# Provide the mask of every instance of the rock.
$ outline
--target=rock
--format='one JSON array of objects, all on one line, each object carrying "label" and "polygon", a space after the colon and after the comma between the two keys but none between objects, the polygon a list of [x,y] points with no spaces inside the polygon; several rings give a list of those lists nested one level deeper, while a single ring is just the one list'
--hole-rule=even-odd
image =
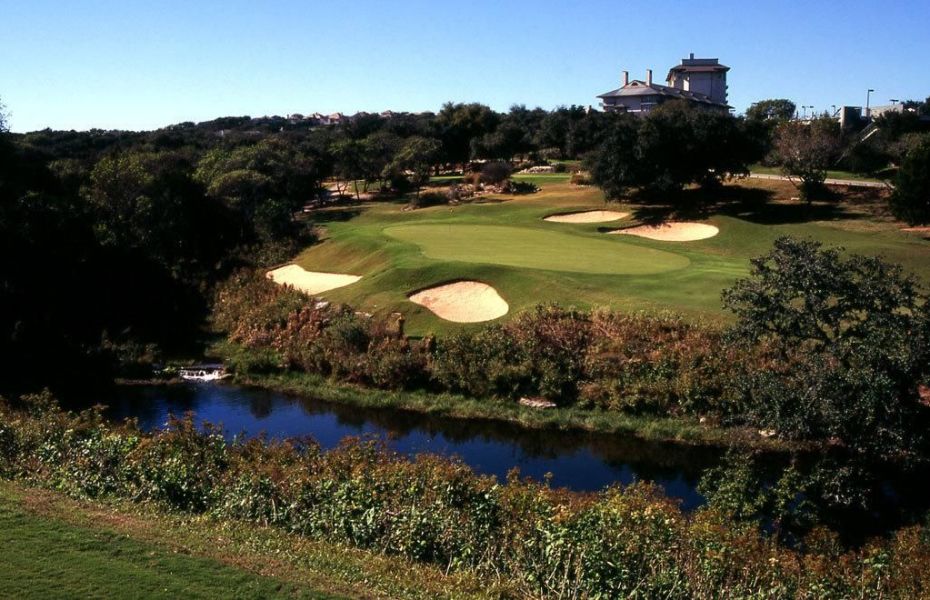
[{"label": "rock", "polygon": [[776,435],[776,431],[772,429],[768,429],[766,430],[759,430],[758,432],[761,437],[766,438],[770,438]]},{"label": "rock", "polygon": [[541,409],[547,409],[556,408],[557,405],[553,402],[541,397],[521,397],[519,401],[520,405],[532,408]]}]

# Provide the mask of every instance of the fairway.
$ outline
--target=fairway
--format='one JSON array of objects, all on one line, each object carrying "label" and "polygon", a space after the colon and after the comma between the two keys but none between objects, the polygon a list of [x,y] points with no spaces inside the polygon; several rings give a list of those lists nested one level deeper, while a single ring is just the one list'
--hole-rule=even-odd
[{"label": "fairway", "polygon": [[495,225],[425,224],[389,227],[383,231],[391,237],[417,245],[426,257],[439,260],[501,265],[511,267],[579,273],[614,275],[639,275],[659,273],[686,268],[690,262],[688,258],[674,253],[624,243],[620,241],[527,228]]}]

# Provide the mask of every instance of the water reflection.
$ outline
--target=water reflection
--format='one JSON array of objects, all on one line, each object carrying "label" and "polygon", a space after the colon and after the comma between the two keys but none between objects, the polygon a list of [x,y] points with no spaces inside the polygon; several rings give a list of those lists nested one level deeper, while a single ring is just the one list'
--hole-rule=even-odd
[{"label": "water reflection", "polygon": [[477,471],[503,479],[511,468],[518,467],[522,475],[540,480],[551,472],[553,485],[584,491],[598,490],[614,482],[630,483],[639,480],[654,481],[663,487],[668,495],[680,499],[684,509],[693,509],[704,501],[695,489],[702,470],[717,463],[721,454],[718,450],[644,441],[627,436],[525,429],[508,423],[445,418],[392,409],[355,408],[251,388],[208,384],[204,385],[154,386],[122,388],[111,398],[104,400],[113,419],[135,417],[144,430],[164,426],[169,414],[179,415],[192,410],[198,420],[222,424],[227,436],[264,434],[273,438],[311,436],[325,448],[331,448],[346,436],[368,436],[382,439],[394,450],[409,455],[425,452],[457,456]]}]

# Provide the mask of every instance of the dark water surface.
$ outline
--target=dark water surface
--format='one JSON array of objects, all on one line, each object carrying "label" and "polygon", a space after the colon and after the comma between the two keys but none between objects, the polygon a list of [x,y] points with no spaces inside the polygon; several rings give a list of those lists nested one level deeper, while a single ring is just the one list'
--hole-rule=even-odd
[{"label": "dark water surface", "polygon": [[180,416],[192,410],[198,422],[207,421],[223,425],[227,438],[242,433],[251,437],[263,433],[272,438],[311,436],[325,448],[331,448],[348,436],[366,436],[384,440],[392,450],[409,455],[424,452],[458,457],[478,472],[496,475],[501,481],[512,468],[519,468],[521,475],[541,480],[551,472],[552,485],[582,491],[598,490],[615,482],[653,481],[662,486],[668,495],[679,499],[686,510],[699,506],[704,500],[695,489],[702,470],[717,464],[722,454],[720,450],[644,441],[627,436],[560,431],[528,430],[508,423],[445,418],[392,409],[367,409],[335,404],[258,389],[221,384],[192,384],[186,385],[123,387],[107,400],[110,418],[136,417],[142,428],[148,430],[165,426],[169,414]]}]

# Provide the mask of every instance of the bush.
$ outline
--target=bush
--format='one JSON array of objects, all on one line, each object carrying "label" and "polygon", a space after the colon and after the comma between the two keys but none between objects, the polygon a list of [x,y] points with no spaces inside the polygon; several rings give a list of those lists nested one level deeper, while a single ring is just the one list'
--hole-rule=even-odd
[{"label": "bush", "polygon": [[919,384],[926,380],[930,348],[930,318],[927,313],[927,299],[914,277],[877,257],[845,255],[837,248],[823,249],[819,242],[795,240],[787,237],[778,239],[771,254],[752,260],[750,276],[724,292],[724,303],[738,318],[733,334],[747,347],[760,348],[768,355],[766,368],[754,367],[739,379],[751,406],[747,409],[751,419],[759,426],[775,429],[782,436],[797,439],[836,439],[856,451],[878,455],[910,454],[921,435],[916,420]]},{"label": "bush", "polygon": [[[0,405],[1,439],[19,439],[17,450],[8,450],[8,473],[82,497],[96,495],[138,502],[153,501],[175,511],[210,514],[217,520],[242,521],[280,528],[289,533],[389,554],[481,579],[505,576],[520,597],[554,597],[605,598],[624,597],[701,598],[742,597],[775,598],[923,597],[930,588],[930,576],[924,566],[930,558],[930,534],[926,527],[908,527],[855,551],[843,551],[832,532],[817,528],[799,548],[785,547],[752,523],[763,505],[772,505],[784,523],[796,513],[788,500],[798,493],[800,481],[791,470],[771,489],[762,489],[750,464],[731,458],[725,468],[709,474],[702,485],[713,503],[688,516],[655,485],[639,483],[581,495],[510,477],[505,484],[475,473],[458,461],[423,455],[413,460],[388,451],[378,443],[350,439],[326,453],[310,440],[270,443],[258,440],[226,445],[215,428],[196,429],[190,418],[172,422],[167,430],[144,434],[107,425],[92,412],[78,415],[62,411],[46,396],[27,400],[22,411]],[[95,463],[102,465],[106,480],[87,481]],[[566,314],[542,314],[542,321],[565,320]],[[54,463],[36,459],[37,454],[56,458]],[[86,459],[87,450],[106,461]]]},{"label": "bush", "polygon": [[481,183],[489,185],[499,185],[510,178],[512,173],[512,169],[509,163],[501,161],[494,161],[484,164],[480,173],[480,179]]},{"label": "bush", "polygon": [[897,175],[895,183],[895,188],[890,200],[890,205],[894,215],[912,225],[925,224],[930,223],[930,136],[925,136],[922,140],[909,150],[904,158]]},{"label": "bush", "polygon": [[532,182],[511,180],[504,181],[504,183],[501,187],[501,192],[518,195],[536,193],[540,188]]}]

